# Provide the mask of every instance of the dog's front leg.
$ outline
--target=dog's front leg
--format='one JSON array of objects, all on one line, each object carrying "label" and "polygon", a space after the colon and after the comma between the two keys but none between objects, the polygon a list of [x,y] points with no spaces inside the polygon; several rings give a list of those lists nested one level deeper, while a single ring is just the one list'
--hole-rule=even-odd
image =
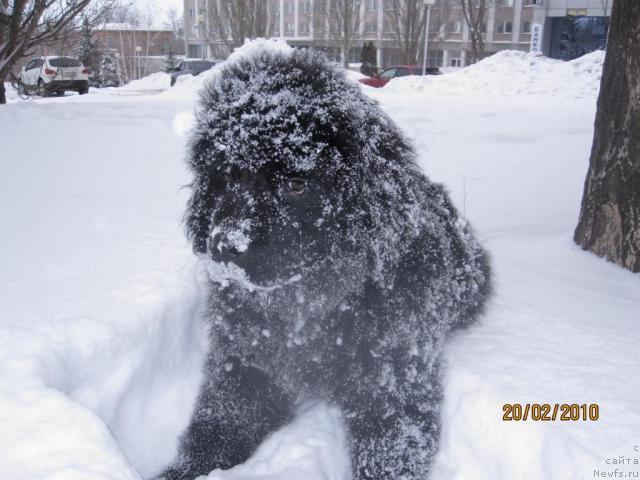
[{"label": "dog's front leg", "polygon": [[363,388],[363,384],[347,398],[343,405],[349,429],[354,480],[427,480],[433,458],[437,452],[440,429],[440,419],[439,415],[441,396],[440,380],[438,374],[413,382],[402,381],[403,371],[396,371],[395,383],[382,385],[379,381],[371,380],[369,389]]},{"label": "dog's front leg", "polygon": [[[182,438],[178,459],[174,465],[163,473],[160,478],[168,480],[190,480],[216,469],[228,469],[247,460],[267,435],[286,423],[291,418],[293,402],[290,397],[277,387],[265,373],[253,367],[244,366],[238,357],[229,357],[221,361],[211,358],[205,371],[210,375],[204,382],[189,426]],[[218,361],[221,365],[210,365]]]}]

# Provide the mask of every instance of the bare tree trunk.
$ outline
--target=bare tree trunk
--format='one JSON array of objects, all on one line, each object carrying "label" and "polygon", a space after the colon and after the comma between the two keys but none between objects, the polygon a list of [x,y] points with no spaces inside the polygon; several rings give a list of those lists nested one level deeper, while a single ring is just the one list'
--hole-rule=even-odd
[{"label": "bare tree trunk", "polygon": [[583,248],[635,272],[640,272],[640,41],[640,2],[636,0],[615,0],[613,8],[596,116],[594,138],[584,190],[579,220],[573,239]]},{"label": "bare tree trunk", "polygon": [[[124,75],[124,80],[126,84],[130,79],[131,79],[128,70],[127,62],[125,52],[125,48],[123,39],[122,30],[119,31],[120,43],[119,41],[120,49],[120,57],[122,60],[122,71]],[[121,78],[120,80],[121,84],[123,83]]]},{"label": "bare tree trunk", "polygon": [[386,13],[388,19],[392,30],[395,46],[400,53],[402,59],[402,63],[411,64],[416,64],[418,58],[423,36],[426,18],[426,10],[422,0],[404,0],[393,3],[393,9]]},{"label": "bare tree trunk", "polygon": [[344,11],[343,10],[344,26],[344,33],[343,38],[342,53],[343,67],[347,70],[349,63],[350,51],[349,38],[350,32],[349,28],[351,19],[349,14],[350,12],[350,6],[348,1],[343,1],[343,5]]},{"label": "bare tree trunk", "polygon": [[485,20],[486,6],[486,0],[461,0],[463,16],[468,27],[469,31],[469,35],[472,51],[472,63],[478,62],[484,52],[484,44],[482,28]]},{"label": "bare tree trunk", "polygon": [[5,88],[4,81],[5,83],[5,77],[0,77],[0,104],[6,104],[7,102]]},{"label": "bare tree trunk", "polygon": [[360,34],[361,26],[361,8],[363,0],[331,0],[327,1],[319,0],[315,0],[314,5],[314,37],[318,39],[334,41],[339,47],[342,64],[346,68],[348,65],[350,57],[350,51],[355,42],[361,38]]},{"label": "bare tree trunk", "polygon": [[210,8],[209,18],[214,25],[213,31],[206,31],[207,40],[223,42],[229,54],[235,48],[242,45],[246,39],[266,36],[269,29],[269,3],[264,0],[211,0],[209,4]]}]

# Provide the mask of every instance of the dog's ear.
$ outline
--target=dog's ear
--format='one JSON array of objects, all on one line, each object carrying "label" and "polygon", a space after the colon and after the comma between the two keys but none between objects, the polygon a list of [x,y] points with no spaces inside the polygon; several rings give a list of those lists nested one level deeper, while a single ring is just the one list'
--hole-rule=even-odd
[{"label": "dog's ear", "polygon": [[420,172],[410,171],[416,190],[419,194],[416,200],[426,214],[422,222],[415,225],[419,230],[398,260],[394,273],[402,273],[397,276],[403,288],[409,290],[422,289],[426,291],[438,292],[444,285],[456,299],[456,314],[452,316],[442,316],[442,326],[448,330],[464,327],[482,311],[484,303],[491,290],[489,279],[491,274],[490,261],[487,252],[483,250],[468,222],[462,218],[450,199],[445,188],[439,184],[431,182]]},{"label": "dog's ear", "polygon": [[193,251],[200,254],[207,252],[207,242],[211,228],[211,219],[217,198],[222,195],[226,187],[227,179],[225,174],[221,171],[208,168],[203,165],[197,168],[192,164],[194,175],[194,182],[187,186],[191,189],[191,195],[188,201],[184,219],[187,237],[192,243]]},{"label": "dog's ear", "polygon": [[188,186],[191,188],[191,196],[188,201],[184,219],[187,239],[191,240],[193,251],[200,254],[206,253],[207,245],[207,240],[211,225],[211,209],[213,205],[213,193],[206,182],[201,177],[195,179],[193,183]]}]

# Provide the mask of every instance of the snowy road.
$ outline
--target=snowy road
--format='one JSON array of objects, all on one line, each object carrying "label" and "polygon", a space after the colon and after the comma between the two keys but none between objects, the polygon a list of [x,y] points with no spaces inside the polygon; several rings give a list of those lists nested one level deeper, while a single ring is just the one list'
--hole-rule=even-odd
[{"label": "snowy road", "polygon": [[[20,102],[0,108],[0,252],[0,479],[133,479],[150,477],[172,459],[178,434],[185,425],[199,381],[199,367],[206,344],[197,315],[201,293],[198,271],[182,233],[181,217],[187,195],[181,186],[190,182],[182,162],[185,138],[180,135],[192,109],[193,97],[88,95]],[[459,209],[465,213],[492,254],[496,282],[494,298],[482,321],[449,344],[442,444],[432,477],[437,480],[591,479],[596,469],[638,471],[638,466],[605,464],[606,458],[640,457],[633,447],[640,445],[640,369],[639,277],[585,253],[571,243],[591,144],[595,99],[445,95],[441,94],[370,91],[414,140],[427,175],[446,184]],[[246,465],[210,478],[341,480],[349,475],[340,423],[334,411],[318,405],[271,439]],[[502,422],[502,405],[514,403],[598,403],[601,417],[597,422]]]}]

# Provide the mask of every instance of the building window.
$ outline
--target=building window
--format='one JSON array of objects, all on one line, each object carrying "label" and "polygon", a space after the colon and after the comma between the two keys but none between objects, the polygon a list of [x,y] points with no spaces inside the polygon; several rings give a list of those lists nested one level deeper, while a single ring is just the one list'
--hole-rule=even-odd
[{"label": "building window", "polygon": [[524,4],[525,6],[534,5],[541,5],[543,4],[543,0],[525,0]]},{"label": "building window", "polygon": [[370,11],[376,11],[377,9],[377,0],[367,0],[367,10]]},{"label": "building window", "polygon": [[289,1],[288,1],[284,3],[284,13],[287,14],[294,14],[295,12],[295,6],[293,2]]},{"label": "building window", "polygon": [[272,35],[277,36],[280,34],[279,29],[280,24],[279,20],[276,20],[272,25]]},{"label": "building window", "polygon": [[461,52],[459,51],[452,51],[451,54],[449,63],[451,67],[461,67],[462,65],[461,56]]},{"label": "building window", "polygon": [[529,21],[524,21],[523,24],[522,29],[522,33],[525,34],[531,34],[531,22]]},{"label": "building window", "polygon": [[187,49],[188,57],[191,58],[201,58],[202,56],[202,49],[200,45],[188,45]]},{"label": "building window", "polygon": [[304,20],[299,23],[299,31],[298,29],[299,34],[308,34],[309,32],[309,22],[306,20]]},{"label": "building window", "polygon": [[300,0],[299,3],[299,12],[302,13],[310,13],[311,11],[311,0]]},{"label": "building window", "polygon": [[194,17],[194,9],[189,9],[189,15],[190,17]]},{"label": "building window", "polygon": [[487,26],[486,22],[483,22],[480,26],[480,31],[482,34],[486,34],[487,30]]},{"label": "building window", "polygon": [[293,36],[295,32],[295,28],[294,23],[286,22],[285,25],[285,35],[289,36]]},{"label": "building window", "polygon": [[511,34],[513,30],[513,27],[512,22],[508,21],[503,21],[498,23],[496,32],[499,34]]},{"label": "building window", "polygon": [[395,64],[398,63],[399,56],[397,52],[395,50],[391,49],[384,49],[382,55],[383,59],[383,63],[382,67],[387,69],[387,67]]},{"label": "building window", "polygon": [[427,67],[436,67],[443,66],[443,54],[444,54],[443,50],[429,50],[428,52]]},{"label": "building window", "polygon": [[460,34],[462,31],[462,22],[460,21],[448,21],[446,29],[447,29],[447,33],[452,34]]},{"label": "building window", "polygon": [[365,33],[376,33],[377,31],[377,22],[367,22],[365,25]]},{"label": "building window", "polygon": [[351,48],[349,54],[349,63],[359,63],[361,58],[361,49],[357,47],[353,48]]},{"label": "building window", "polygon": [[383,29],[384,33],[392,33],[394,32],[393,25],[389,21],[385,19],[383,22]]},{"label": "building window", "polygon": [[570,17],[572,16],[576,17],[587,16],[587,9],[585,8],[571,8],[566,10],[566,15]]},{"label": "building window", "polygon": [[500,0],[499,5],[503,7],[514,7],[514,0]]},{"label": "building window", "polygon": [[384,4],[385,10],[396,10],[397,4],[397,0],[384,0]]}]

